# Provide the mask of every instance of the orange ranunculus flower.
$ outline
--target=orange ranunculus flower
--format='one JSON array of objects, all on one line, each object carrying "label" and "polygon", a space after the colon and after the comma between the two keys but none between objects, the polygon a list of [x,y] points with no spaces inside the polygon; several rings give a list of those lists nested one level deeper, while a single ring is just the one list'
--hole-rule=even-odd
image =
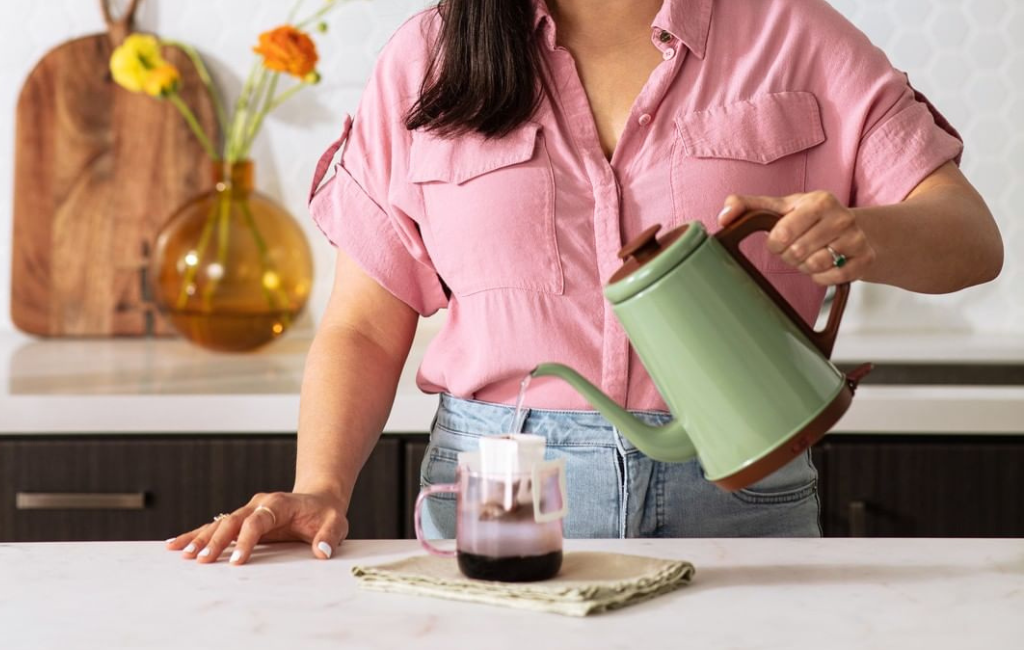
[{"label": "orange ranunculus flower", "polygon": [[314,72],[318,59],[318,54],[314,43],[307,34],[289,25],[285,25],[259,35],[259,45],[254,48],[254,52],[262,56],[264,66],[270,70],[286,73],[302,80]]}]

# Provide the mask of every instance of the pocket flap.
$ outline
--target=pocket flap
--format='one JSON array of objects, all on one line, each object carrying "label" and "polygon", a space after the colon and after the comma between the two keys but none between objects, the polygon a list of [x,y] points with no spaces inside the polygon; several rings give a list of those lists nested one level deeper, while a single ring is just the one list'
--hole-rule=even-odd
[{"label": "pocket flap", "polygon": [[438,181],[461,184],[473,178],[506,166],[525,162],[533,158],[539,127],[537,123],[527,122],[520,128],[502,138],[487,138],[477,133],[464,134],[449,138],[439,136],[419,130],[413,131],[408,174],[408,179],[415,183]]},{"label": "pocket flap", "polygon": [[751,99],[678,116],[676,122],[686,154],[691,157],[704,158],[724,158],[767,164],[789,155],[817,145],[825,141],[817,98],[810,92],[782,92],[760,95]]}]

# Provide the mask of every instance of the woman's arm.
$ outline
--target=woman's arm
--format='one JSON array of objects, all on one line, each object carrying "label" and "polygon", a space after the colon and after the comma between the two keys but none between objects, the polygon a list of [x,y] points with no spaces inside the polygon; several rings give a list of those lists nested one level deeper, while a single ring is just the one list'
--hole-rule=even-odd
[{"label": "woman's arm", "polygon": [[856,220],[875,252],[875,261],[862,278],[867,281],[887,284],[922,293],[946,293],[994,280],[1000,273],[1003,262],[1003,243],[995,220],[981,196],[953,163],[947,163],[917,186],[903,203],[891,206],[854,209]]},{"label": "woman's arm", "polygon": [[399,379],[415,334],[419,314],[368,276],[339,250],[336,266],[335,282],[326,313],[307,357],[301,393],[295,492],[327,494],[341,502],[343,512],[347,510],[356,477],[369,456],[389,416]]},{"label": "woman's arm", "polygon": [[391,410],[400,374],[413,339],[418,317],[415,311],[382,287],[339,250],[333,291],[323,320],[307,358],[301,395],[296,481],[292,493],[256,494],[248,503],[229,514],[167,541],[167,549],[181,551],[186,558],[213,564],[233,540],[238,540],[230,561],[235,564],[246,564],[258,542],[300,540],[310,543],[315,556],[325,560],[348,534],[347,512],[355,479],[371,452]]},{"label": "woman's arm", "polygon": [[[899,205],[848,209],[828,192],[814,192],[781,197],[729,196],[720,221],[724,225],[749,209],[769,209],[784,215],[767,240],[768,248],[789,264],[810,275],[815,282],[824,285],[860,280],[892,285],[922,293],[948,293],[995,279],[1001,271],[1003,260],[1003,245],[997,225],[983,199],[951,161],[923,180]],[[836,268],[826,246],[830,246],[849,260],[842,268]]]}]

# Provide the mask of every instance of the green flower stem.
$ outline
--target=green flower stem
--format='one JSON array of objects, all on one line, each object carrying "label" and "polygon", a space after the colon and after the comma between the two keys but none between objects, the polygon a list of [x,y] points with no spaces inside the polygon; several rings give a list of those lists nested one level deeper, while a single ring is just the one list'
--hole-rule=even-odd
[{"label": "green flower stem", "polygon": [[326,0],[325,5],[319,10],[309,17],[297,24],[295,28],[302,29],[312,24],[318,22],[321,18],[341,3],[336,0]]},{"label": "green flower stem", "polygon": [[279,95],[270,105],[267,110],[267,113],[274,111],[289,99],[310,84],[304,83],[296,85]]},{"label": "green flower stem", "polygon": [[262,125],[263,120],[272,112],[309,85],[304,81],[293,86],[276,97],[272,98],[268,95],[269,102],[259,115],[255,126],[251,132],[247,142],[247,144],[240,157],[243,159],[248,157],[253,143]]},{"label": "green flower stem", "polygon": [[[217,260],[222,270],[222,273],[226,272],[227,256],[228,252],[231,203],[231,195],[234,189],[230,188],[218,193],[218,247]],[[219,276],[211,278],[204,288],[203,297],[204,308],[209,312],[211,299],[219,284]]]},{"label": "green flower stem", "polygon": [[258,59],[253,65],[248,76],[247,77],[240,94],[236,102],[235,113],[237,116],[238,111],[247,99],[252,89],[256,82],[256,77],[258,73],[262,68],[261,62]]},{"label": "green flower stem", "polygon": [[178,310],[183,310],[187,305],[189,297],[188,288],[194,284],[200,261],[204,255],[210,239],[217,214],[217,205],[214,205],[204,225],[195,252],[196,258],[196,264],[187,266],[180,291],[178,297],[176,306]]},{"label": "green flower stem", "polygon": [[230,164],[240,160],[238,153],[238,143],[240,130],[244,128],[247,117],[247,111],[253,90],[264,69],[258,60],[253,66],[237,99],[231,126],[226,136],[225,151],[225,158]]},{"label": "green flower stem", "polygon": [[208,156],[213,160],[217,159],[217,154],[211,142],[192,111],[176,92],[166,98],[179,110],[190,127]]},{"label": "green flower stem", "polygon": [[300,9],[304,2],[304,0],[296,0],[293,6],[288,15],[287,21],[289,24],[294,22],[297,15]]},{"label": "green flower stem", "polygon": [[241,156],[243,159],[248,157],[251,149],[252,144],[256,137],[266,116],[270,110],[280,77],[280,73],[275,72],[272,76],[268,87],[263,97],[258,98],[258,102],[262,102],[262,106],[254,115],[253,121],[248,131],[242,144]]},{"label": "green flower stem", "polygon": [[202,83],[206,86],[207,91],[213,102],[218,121],[222,134],[226,133],[227,125],[227,118],[222,100],[213,83],[212,78],[207,67],[195,48],[180,41],[166,40],[162,42],[166,45],[178,48],[187,55],[192,62]]},{"label": "green flower stem", "polygon": [[246,136],[254,116],[254,112],[258,110],[259,100],[266,88],[268,73],[266,68],[260,67],[256,74],[256,81],[251,86],[240,107],[236,114],[235,127],[232,134],[231,162],[237,162],[244,159],[243,152],[245,148]]},{"label": "green flower stem", "polygon": [[[277,302],[273,294],[267,286],[264,281],[265,274],[269,271],[276,271],[269,257],[269,251],[265,241],[260,233],[250,208],[246,200],[243,200],[238,203],[252,235],[260,255],[262,273],[260,283],[262,291],[270,309],[275,311],[279,308]],[[286,314],[283,318],[287,327],[287,315]]]},{"label": "green flower stem", "polygon": [[243,154],[245,150],[249,134],[253,124],[257,118],[262,106],[268,88],[276,74],[266,69],[262,69],[260,75],[260,79],[247,103],[246,112],[246,118],[242,127],[239,131],[239,139],[236,144],[240,155],[240,159],[244,158]]}]

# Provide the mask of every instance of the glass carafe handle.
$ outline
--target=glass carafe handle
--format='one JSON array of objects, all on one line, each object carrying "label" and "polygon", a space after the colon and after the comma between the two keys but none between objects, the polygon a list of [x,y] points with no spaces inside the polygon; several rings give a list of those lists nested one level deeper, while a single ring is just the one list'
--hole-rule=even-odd
[{"label": "glass carafe handle", "polygon": [[[534,510],[534,520],[538,523],[545,523],[561,519],[568,513],[568,501],[566,484],[565,463],[564,459],[547,461],[534,465],[532,479],[533,487],[532,494]],[[541,500],[543,492],[542,473],[552,469],[557,470],[561,508],[545,513],[541,509]]]},{"label": "glass carafe handle", "polygon": [[416,537],[427,552],[433,555],[444,557],[453,557],[457,555],[457,551],[440,549],[432,545],[425,537],[422,527],[422,515],[421,511],[424,500],[429,496],[440,493],[458,493],[460,488],[459,484],[440,484],[427,487],[421,490],[416,500],[414,514],[414,522]]}]

